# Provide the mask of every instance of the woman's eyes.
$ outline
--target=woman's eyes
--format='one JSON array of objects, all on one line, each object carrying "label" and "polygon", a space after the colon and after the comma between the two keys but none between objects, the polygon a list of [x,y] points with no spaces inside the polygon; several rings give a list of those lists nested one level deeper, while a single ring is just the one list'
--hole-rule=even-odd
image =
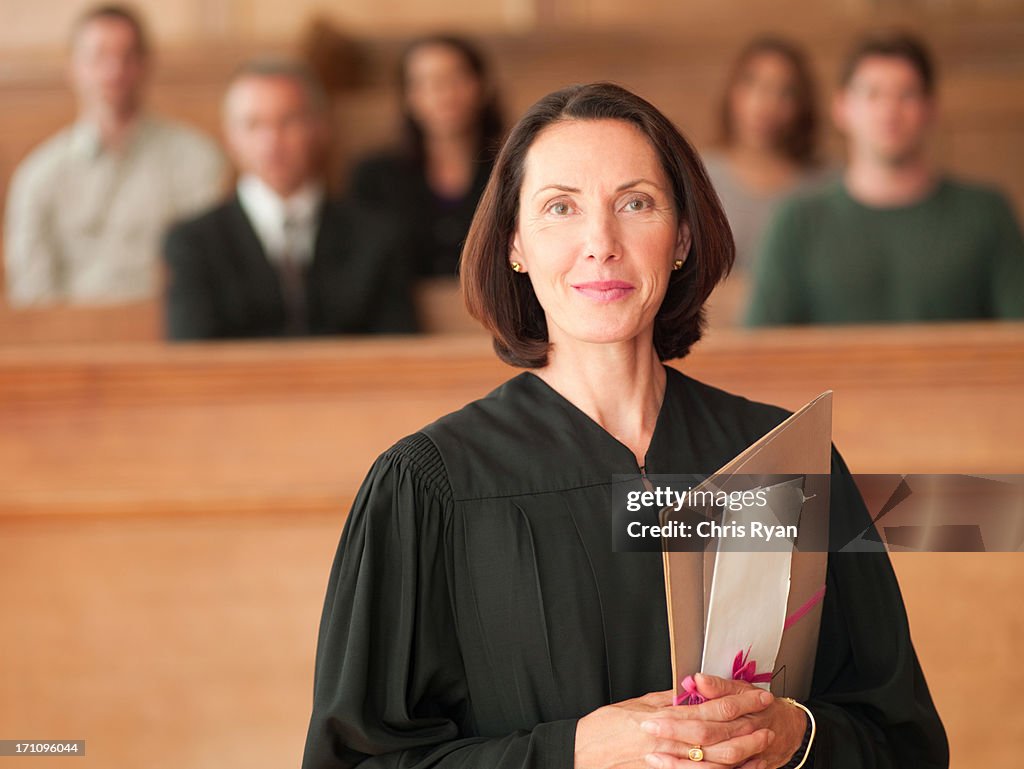
[{"label": "woman's eyes", "polygon": [[[621,209],[629,213],[634,213],[644,211],[652,207],[653,203],[647,196],[641,195],[629,198]],[[567,216],[572,212],[573,208],[570,202],[562,200],[558,200],[549,204],[545,211],[556,216]]]}]

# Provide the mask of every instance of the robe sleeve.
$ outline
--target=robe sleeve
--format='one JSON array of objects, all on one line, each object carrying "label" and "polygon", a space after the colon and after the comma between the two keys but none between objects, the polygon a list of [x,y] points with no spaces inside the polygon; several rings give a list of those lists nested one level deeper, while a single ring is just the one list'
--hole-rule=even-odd
[{"label": "robe sleeve", "polygon": [[359,490],[343,531],[330,574],[318,639],[314,678],[314,701],[302,765],[303,769],[341,769],[358,765],[367,769],[489,767],[496,769],[569,769],[573,768],[576,718],[540,724],[531,729],[490,737],[474,735],[467,685],[450,594],[445,542],[451,518],[452,495],[440,456],[428,437],[418,433],[401,441],[377,459]]},{"label": "robe sleeve", "polygon": [[[887,551],[875,552],[830,552],[826,580],[827,584],[811,697],[805,702],[816,718],[817,730],[813,749],[814,769],[887,769],[891,767],[944,768],[949,766],[949,750],[945,731],[932,700],[912,642],[905,607]],[[833,448],[831,493],[833,510],[830,537],[833,549],[853,539],[871,523],[865,504],[842,457]]]}]

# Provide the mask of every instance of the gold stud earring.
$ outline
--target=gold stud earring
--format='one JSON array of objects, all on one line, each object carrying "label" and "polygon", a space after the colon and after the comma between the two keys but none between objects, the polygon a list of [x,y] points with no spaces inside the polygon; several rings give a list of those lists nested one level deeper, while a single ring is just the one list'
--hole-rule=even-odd
[{"label": "gold stud earring", "polygon": [[683,260],[681,259],[675,259],[673,265],[673,270],[678,270],[682,268],[683,264]]},{"label": "gold stud earring", "polygon": [[517,261],[511,261],[511,268],[514,272],[519,273],[522,271],[522,264]]}]

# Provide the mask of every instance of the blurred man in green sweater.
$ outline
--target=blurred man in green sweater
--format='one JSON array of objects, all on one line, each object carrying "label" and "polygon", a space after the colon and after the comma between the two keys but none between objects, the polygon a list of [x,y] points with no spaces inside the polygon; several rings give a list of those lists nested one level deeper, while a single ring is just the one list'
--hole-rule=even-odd
[{"label": "blurred man in green sweater", "polygon": [[753,295],[745,318],[748,325],[815,323],[856,323],[1024,317],[1024,238],[1007,198],[996,188],[963,182],[937,170],[927,158],[926,141],[936,115],[933,65],[924,45],[910,36],[890,34],[863,39],[848,59],[833,106],[833,118],[849,141],[848,165],[841,179],[783,204],[768,231],[756,266]]}]

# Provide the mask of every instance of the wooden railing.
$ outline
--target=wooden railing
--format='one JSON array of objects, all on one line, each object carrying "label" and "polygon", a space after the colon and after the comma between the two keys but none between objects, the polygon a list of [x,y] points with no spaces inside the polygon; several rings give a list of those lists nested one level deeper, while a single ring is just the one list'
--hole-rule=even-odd
[{"label": "wooden railing", "polygon": [[[370,460],[391,442],[493,388],[515,372],[499,363],[482,333],[462,336],[315,341],[296,343],[137,344],[0,348],[0,459],[8,479],[0,491],[0,512],[61,511],[142,513],[156,510],[271,510],[280,503],[306,510],[326,510],[351,496]],[[748,397],[795,409],[825,389],[835,390],[834,440],[855,472],[1016,472],[1024,465],[1024,324],[941,325],[716,332],[677,366],[697,378]]]}]

